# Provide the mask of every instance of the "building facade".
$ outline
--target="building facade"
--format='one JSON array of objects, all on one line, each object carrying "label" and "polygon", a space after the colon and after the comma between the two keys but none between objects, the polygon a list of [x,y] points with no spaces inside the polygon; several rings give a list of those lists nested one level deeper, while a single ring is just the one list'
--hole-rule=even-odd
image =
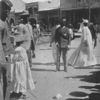
[{"label": "building facade", "polygon": [[100,0],[61,0],[60,8],[62,12],[62,16],[66,17],[67,20],[68,18],[68,23],[72,23],[74,26],[78,26],[76,25],[82,21],[82,18],[86,18],[90,20],[91,22],[95,23],[100,24]]},{"label": "building facade", "polygon": [[56,19],[63,18],[63,17],[67,19],[67,23],[69,24],[69,23],[73,24],[73,25],[76,29],[78,25],[78,23],[82,22],[82,18],[85,18],[90,19],[88,20],[94,23],[100,24],[100,0],[50,0],[49,2],[49,0],[45,2],[41,2],[38,4],[39,8],[39,18],[40,22],[42,22],[44,24],[46,25],[44,26],[51,27],[53,26]]},{"label": "building facade", "polygon": [[30,17],[36,19],[34,20],[38,21],[38,2],[34,2],[30,3],[26,3],[26,10],[30,11],[29,12]]}]

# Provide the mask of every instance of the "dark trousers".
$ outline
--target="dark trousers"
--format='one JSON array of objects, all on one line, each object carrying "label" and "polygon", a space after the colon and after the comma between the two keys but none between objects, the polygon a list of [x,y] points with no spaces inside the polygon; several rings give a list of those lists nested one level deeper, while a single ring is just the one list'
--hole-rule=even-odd
[{"label": "dark trousers", "polygon": [[58,46],[57,51],[57,58],[56,69],[59,70],[60,70],[60,60],[61,54],[62,56],[64,67],[65,72],[67,69],[67,49],[65,48],[59,48]]},{"label": "dark trousers", "polygon": [[95,39],[93,39],[94,43],[94,48],[95,48],[97,44],[97,40]]},{"label": "dark trousers", "polygon": [[3,66],[1,69],[2,80],[3,82],[3,96],[4,100],[5,100],[6,93],[7,85],[7,78],[6,74],[7,72],[5,68]]},{"label": "dark trousers", "polygon": [[30,69],[32,66],[32,56],[31,49],[27,50],[28,62],[29,60]]}]

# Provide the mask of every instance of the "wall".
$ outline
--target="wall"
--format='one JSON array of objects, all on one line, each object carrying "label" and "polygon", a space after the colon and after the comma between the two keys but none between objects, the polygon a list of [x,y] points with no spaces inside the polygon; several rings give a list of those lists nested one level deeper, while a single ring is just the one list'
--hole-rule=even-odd
[{"label": "wall", "polygon": [[100,8],[100,0],[60,0],[60,5],[62,10],[68,10],[79,9],[88,8],[90,6],[92,8]]},{"label": "wall", "polygon": [[77,8],[76,7],[76,0],[60,0],[60,6],[61,10],[69,10]]},{"label": "wall", "polygon": [[38,2],[35,2],[31,3],[27,3],[26,6],[26,10],[28,10],[30,15],[30,17],[32,17],[36,19],[37,21],[38,19]]}]

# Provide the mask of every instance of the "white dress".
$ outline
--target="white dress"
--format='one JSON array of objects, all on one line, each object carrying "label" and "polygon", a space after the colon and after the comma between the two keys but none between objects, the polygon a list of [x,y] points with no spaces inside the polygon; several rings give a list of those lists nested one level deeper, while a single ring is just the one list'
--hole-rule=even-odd
[{"label": "white dress", "polygon": [[84,67],[94,65],[98,64],[97,63],[96,58],[93,52],[93,44],[92,37],[90,31],[88,27],[83,27],[82,32],[81,42],[79,46],[73,53],[70,58],[68,62],[69,64],[75,67]]},{"label": "white dress", "polygon": [[26,50],[22,47],[17,47],[15,50],[16,53],[14,55],[12,61],[10,76],[11,79],[10,79],[12,82],[12,90],[10,91],[13,91],[17,93],[21,92],[24,93],[28,91],[26,90],[33,90],[35,87],[32,77],[32,76],[29,64],[27,55]]}]

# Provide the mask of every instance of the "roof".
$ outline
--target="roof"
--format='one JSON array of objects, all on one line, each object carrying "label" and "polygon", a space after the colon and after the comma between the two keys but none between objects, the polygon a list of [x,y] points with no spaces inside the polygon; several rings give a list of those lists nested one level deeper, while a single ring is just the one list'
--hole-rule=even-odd
[{"label": "roof", "polygon": [[60,8],[60,0],[49,0],[44,2],[40,2],[38,3],[39,5],[39,11],[44,11],[56,9]]}]

